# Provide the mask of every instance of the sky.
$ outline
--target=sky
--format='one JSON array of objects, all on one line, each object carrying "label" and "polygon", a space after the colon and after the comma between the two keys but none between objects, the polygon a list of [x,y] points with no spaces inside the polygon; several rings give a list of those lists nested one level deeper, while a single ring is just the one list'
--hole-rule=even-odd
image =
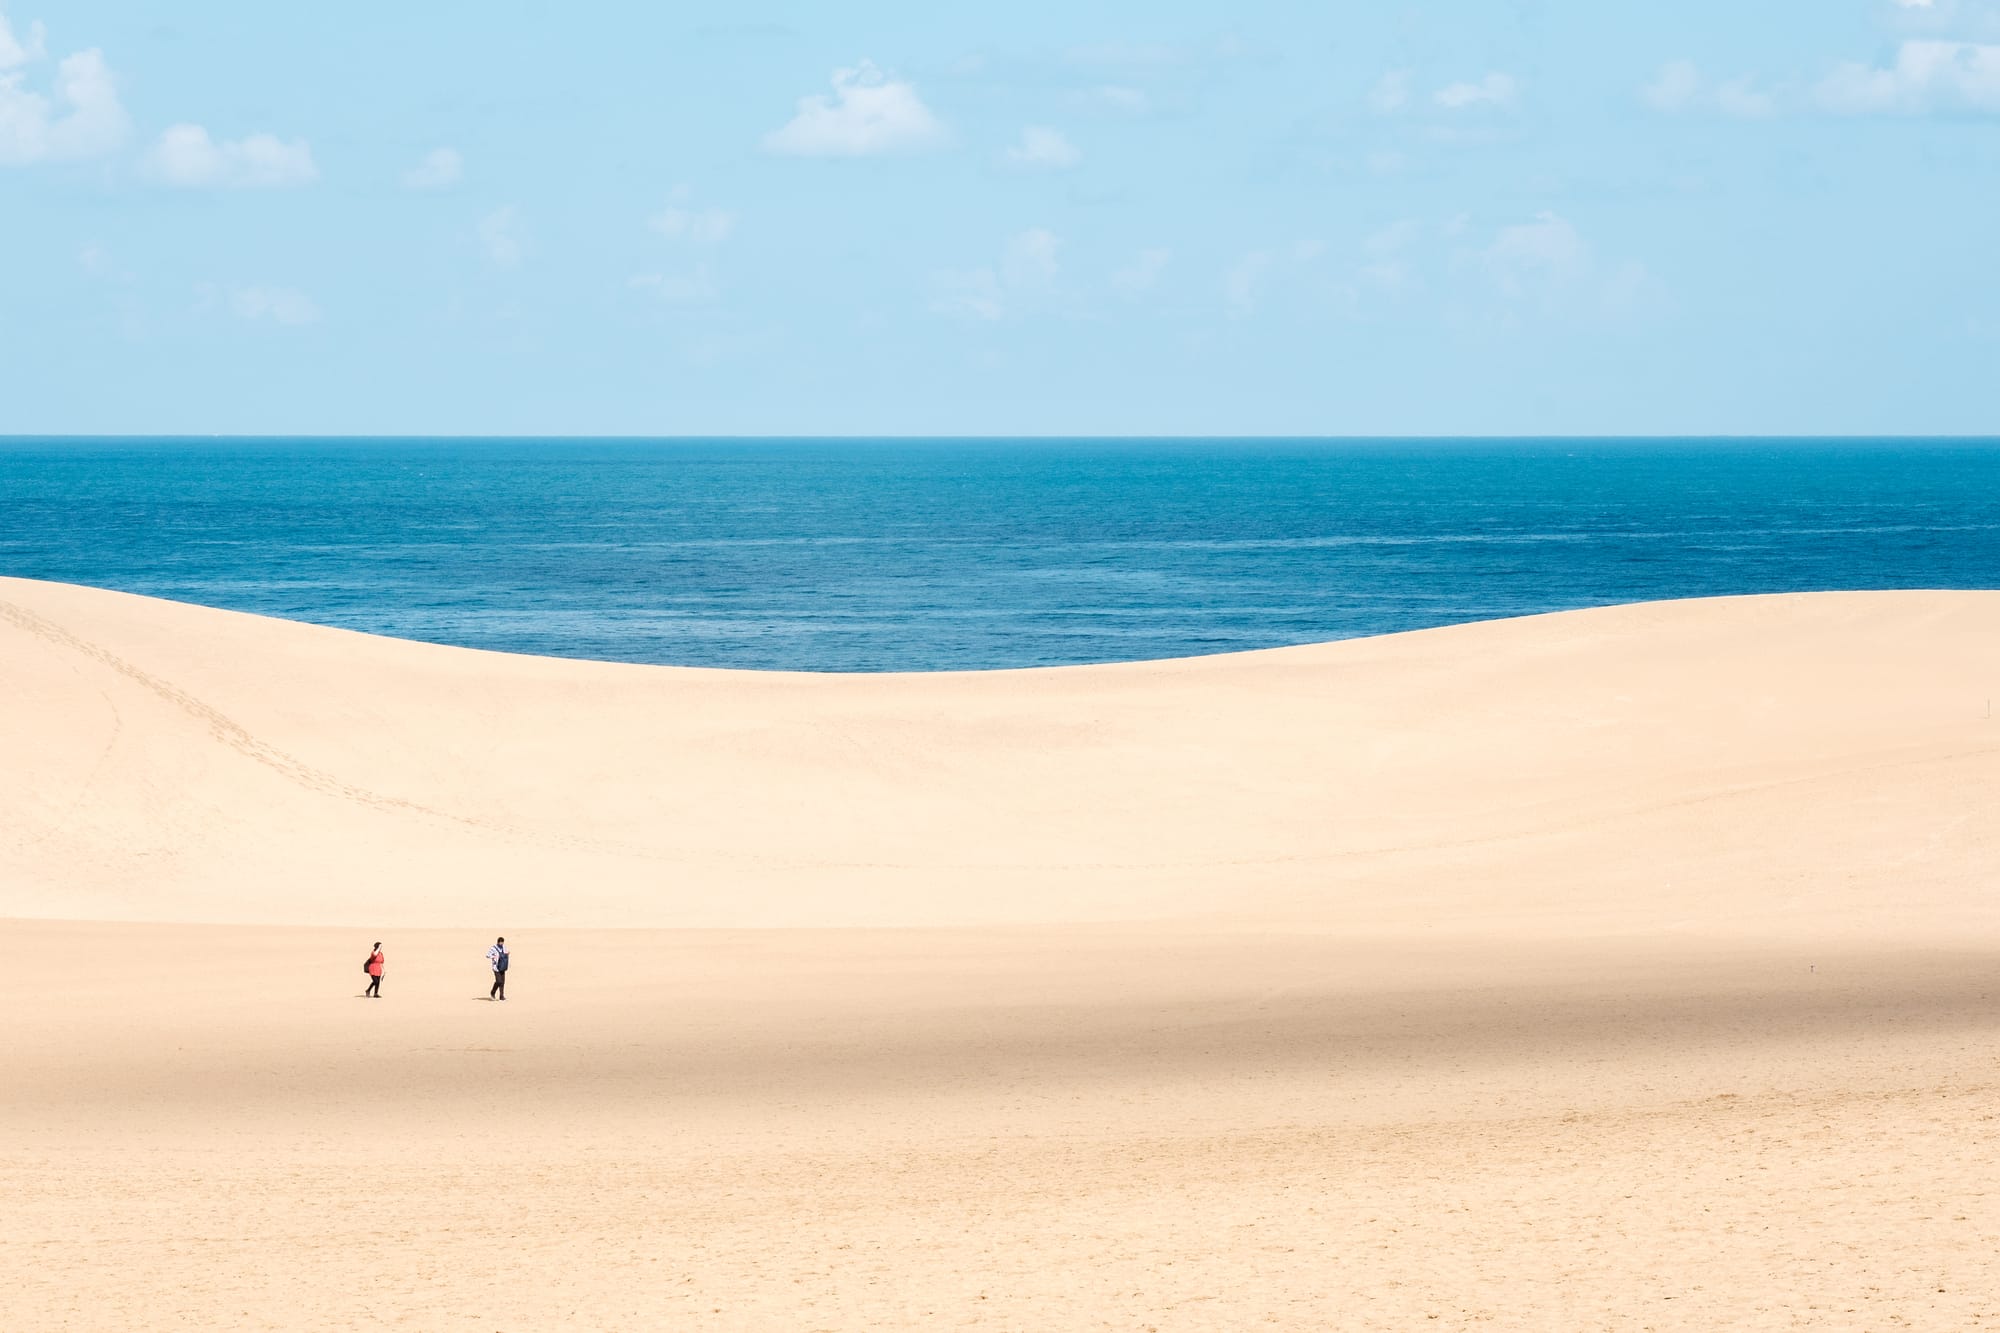
[{"label": "sky", "polygon": [[1590,0],[1374,3],[712,4],[351,3],[334,6],[0,0],[0,434],[1993,434],[2000,418],[2000,0],[1700,0],[1637,7]]}]

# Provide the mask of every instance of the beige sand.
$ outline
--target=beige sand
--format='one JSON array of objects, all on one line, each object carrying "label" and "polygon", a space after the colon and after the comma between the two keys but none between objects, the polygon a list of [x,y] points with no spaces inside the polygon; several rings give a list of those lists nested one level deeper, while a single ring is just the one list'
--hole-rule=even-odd
[{"label": "beige sand", "polygon": [[[841,678],[679,671],[512,658],[400,643],[55,585],[0,580],[0,928],[6,942],[0,1110],[0,1328],[845,1329],[1969,1328],[2000,1324],[1998,723],[2000,594],[1863,594],[1656,604],[1201,661],[964,676]],[[499,929],[519,946],[510,1003],[488,1004],[481,951]],[[382,937],[392,960],[383,1001],[359,1000],[361,954]]]}]

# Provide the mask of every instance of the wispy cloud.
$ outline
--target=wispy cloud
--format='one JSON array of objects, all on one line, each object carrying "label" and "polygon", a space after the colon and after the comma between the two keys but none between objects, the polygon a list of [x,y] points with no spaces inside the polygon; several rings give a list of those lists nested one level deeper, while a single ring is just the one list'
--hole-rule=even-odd
[{"label": "wispy cloud", "polygon": [[1510,107],[1515,103],[1519,90],[1518,82],[1511,75],[1501,72],[1490,72],[1479,80],[1455,82],[1439,88],[1433,95],[1433,103],[1446,110],[1461,110],[1480,107],[1503,109]]},{"label": "wispy cloud", "polygon": [[1059,269],[1060,238],[1047,228],[1034,227],[1015,234],[1005,243],[999,263],[966,270],[947,270],[934,275],[932,309],[938,312],[994,321],[1045,298],[1053,288]]},{"label": "wispy cloud", "polygon": [[1406,108],[1409,103],[1411,78],[1407,70],[1391,70],[1383,74],[1371,88],[1366,99],[1369,109],[1379,115],[1395,114]]},{"label": "wispy cloud", "polygon": [[1523,312],[1590,322],[1624,322],[1665,306],[1665,288],[1645,266],[1634,261],[1608,262],[1599,256],[1570,219],[1552,211],[1542,211],[1529,220],[1500,226],[1485,246],[1460,255],[1482,273],[1501,303],[1497,313],[1503,324]]},{"label": "wispy cloud", "polygon": [[1061,63],[1073,69],[1092,72],[1099,77],[1115,81],[1116,86],[1129,87],[1161,81],[1182,85],[1209,81],[1231,67],[1266,58],[1269,53],[1258,51],[1234,35],[1226,34],[1212,40],[1184,42],[1111,42],[1073,45],[1062,52]]},{"label": "wispy cloud", "polygon": [[[1813,83],[1766,86],[1749,74],[1711,83],[1690,60],[1670,60],[1640,92],[1640,99],[1657,110],[1672,113],[1705,111],[1746,118],[1813,112],[1842,115],[2000,114],[2000,44],[1932,37],[1901,40],[1888,64],[1842,62]],[[1933,5],[1905,3],[1898,7],[1932,13]]]},{"label": "wispy cloud", "polygon": [[402,173],[402,182],[406,188],[417,190],[441,190],[457,184],[463,177],[463,162],[460,154],[451,147],[439,147],[430,151],[416,164]]},{"label": "wispy cloud", "polygon": [[1503,291],[1510,296],[1521,295],[1537,282],[1566,283],[1577,275],[1588,263],[1588,253],[1575,226],[1555,212],[1544,211],[1530,221],[1502,227],[1482,255],[1483,261]]},{"label": "wispy cloud", "polygon": [[308,295],[295,287],[264,284],[220,284],[204,282],[195,285],[195,313],[204,316],[224,315],[246,323],[294,328],[313,324],[321,319],[321,310]]},{"label": "wispy cloud", "polygon": [[836,69],[831,78],[833,95],[815,94],[799,99],[793,119],[764,137],[765,150],[784,155],[850,157],[919,150],[939,146],[948,138],[942,124],[921,99],[911,83],[887,77],[869,61],[863,60],[856,67]]},{"label": "wispy cloud", "polygon": [[172,187],[273,188],[311,183],[319,175],[309,147],[304,140],[283,141],[269,133],[258,133],[239,140],[218,142],[200,125],[185,123],[172,126],[161,135],[148,155],[144,167],[153,180]]},{"label": "wispy cloud", "polygon": [[1774,114],[1779,108],[1779,94],[1760,87],[1752,76],[1744,75],[1713,83],[1706,79],[1694,63],[1683,58],[1666,62],[1652,81],[1640,89],[1640,99],[1656,110],[1669,113],[1709,111],[1740,118],[1754,118]]},{"label": "wispy cloud", "polygon": [[690,208],[674,203],[647,218],[648,229],[668,239],[706,246],[720,244],[732,234],[736,220],[734,213],[718,208]]},{"label": "wispy cloud", "polygon": [[1666,62],[1653,80],[1642,88],[1640,94],[1642,99],[1657,110],[1675,112],[1690,108],[1698,102],[1703,92],[1703,81],[1698,68],[1691,60],[1678,59]]},{"label": "wispy cloud", "polygon": [[506,205],[483,216],[477,224],[476,230],[481,249],[489,261],[502,268],[517,267],[525,257],[527,247],[521,223],[515,205]]},{"label": "wispy cloud", "polygon": [[1404,219],[1377,229],[1364,238],[1362,245],[1363,260],[1355,273],[1355,283],[1360,288],[1379,295],[1392,296],[1404,295],[1418,283],[1410,252],[1423,232],[1422,224],[1412,219]]},{"label": "wispy cloud", "polygon": [[1104,42],[1071,46],[1064,53],[1064,60],[1075,66],[1127,70],[1141,72],[1175,68],[1189,63],[1206,54],[1205,49],[1197,46],[1158,42]]},{"label": "wispy cloud", "polygon": [[1002,272],[1010,285],[1021,286],[1044,284],[1054,279],[1058,267],[1057,254],[1060,243],[1056,234],[1045,228],[1037,227],[1025,230],[1011,237],[1003,253]]},{"label": "wispy cloud", "polygon": [[1268,250],[1255,250],[1241,255],[1225,268],[1223,276],[1223,291],[1225,302],[1231,314],[1239,318],[1251,314],[1256,306],[1260,287],[1273,262],[1273,255]]},{"label": "wispy cloud", "polygon": [[0,72],[9,71],[25,64],[46,58],[46,28],[42,22],[36,21],[30,24],[24,37],[16,35],[6,15],[0,12]]},{"label": "wispy cloud", "polygon": [[1226,309],[1233,318],[1247,317],[1261,305],[1264,289],[1269,281],[1283,273],[1289,282],[1302,276],[1304,267],[1320,259],[1325,252],[1325,243],[1315,238],[1304,238],[1284,247],[1265,247],[1245,252],[1223,268],[1221,287]]},{"label": "wispy cloud", "polygon": [[1114,271],[1111,277],[1112,285],[1119,291],[1129,296],[1136,296],[1151,290],[1156,284],[1171,260],[1171,251],[1164,247],[1150,247],[1138,251],[1128,263]]},{"label": "wispy cloud", "polygon": [[[723,244],[734,232],[736,215],[718,207],[696,207],[689,202],[690,191],[684,184],[673,189],[669,205],[648,217],[647,228],[685,253],[689,249],[706,254]],[[716,301],[722,288],[712,264],[706,258],[671,271],[664,268],[637,273],[628,280],[628,287],[669,306],[695,306]]]},{"label": "wispy cloud", "polygon": [[1425,127],[1427,136],[1444,141],[1459,141],[1478,133],[1457,122],[1474,119],[1473,113],[1480,111],[1506,111],[1512,109],[1520,98],[1521,84],[1513,75],[1499,71],[1490,72],[1479,78],[1446,83],[1434,88],[1426,97],[1419,94],[1416,75],[1408,69],[1391,69],[1380,75],[1363,97],[1367,109],[1373,116],[1412,120]]},{"label": "wispy cloud", "polygon": [[717,299],[720,289],[711,267],[704,262],[685,273],[648,272],[635,275],[627,282],[632,290],[644,293],[665,304],[679,306],[706,304]]},{"label": "wispy cloud", "polygon": [[1713,92],[1716,108],[1726,115],[1739,118],[1757,118],[1772,115],[1778,108],[1776,95],[1757,87],[1753,79],[1748,76],[1741,76],[1721,82]]},{"label": "wispy cloud", "polygon": [[1143,113],[1151,108],[1152,100],[1147,93],[1137,88],[1120,84],[1103,84],[1088,90],[1084,100],[1112,110],[1133,114]]},{"label": "wispy cloud", "polygon": [[319,322],[321,310],[310,297],[296,288],[258,285],[232,288],[227,295],[227,308],[239,319],[249,322],[265,322],[288,326],[300,326]]},{"label": "wispy cloud", "polygon": [[1028,126],[1023,131],[1020,141],[1006,150],[1004,157],[1007,164],[1024,169],[1067,169],[1075,166],[1082,161],[1082,153],[1060,130],[1045,126]]}]

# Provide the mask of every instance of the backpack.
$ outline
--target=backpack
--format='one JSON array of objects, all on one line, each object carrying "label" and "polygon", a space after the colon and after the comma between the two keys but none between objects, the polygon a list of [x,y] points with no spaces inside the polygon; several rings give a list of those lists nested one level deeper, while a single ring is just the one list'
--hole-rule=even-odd
[{"label": "backpack", "polygon": [[508,970],[509,962],[509,953],[503,949],[494,960],[494,970],[503,973]]}]

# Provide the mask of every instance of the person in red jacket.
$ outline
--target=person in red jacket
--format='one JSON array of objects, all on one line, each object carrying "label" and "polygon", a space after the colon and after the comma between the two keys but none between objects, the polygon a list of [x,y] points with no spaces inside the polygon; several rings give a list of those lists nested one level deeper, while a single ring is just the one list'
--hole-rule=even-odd
[{"label": "person in red jacket", "polygon": [[363,995],[380,999],[380,988],[384,966],[384,956],[381,943],[376,941],[364,969],[371,979]]}]

